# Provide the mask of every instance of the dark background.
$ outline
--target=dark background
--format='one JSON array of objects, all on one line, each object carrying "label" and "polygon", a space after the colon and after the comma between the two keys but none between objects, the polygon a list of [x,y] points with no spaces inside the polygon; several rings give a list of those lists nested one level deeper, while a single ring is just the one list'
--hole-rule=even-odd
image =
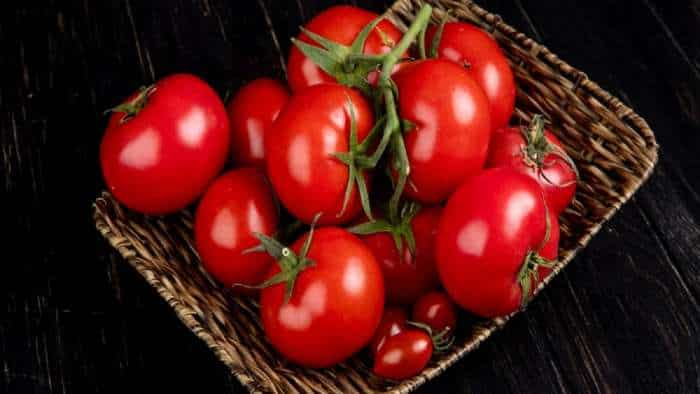
[{"label": "dark background", "polygon": [[[21,393],[181,392],[240,393],[243,389],[201,341],[188,331],[152,289],[96,234],[91,219],[91,203],[103,186],[97,161],[98,145],[107,118],[100,114],[139,86],[172,72],[187,71],[201,75],[222,93],[262,74],[283,77],[282,59],[299,24],[335,1],[133,0],[3,1],[0,10],[0,245],[0,392]],[[424,388],[423,392],[700,392],[700,265],[700,3],[696,0],[481,0],[477,1],[582,70],[648,119],[661,145],[661,159],[653,177],[540,297],[479,349]],[[386,5],[384,1],[351,2],[380,12]]]}]

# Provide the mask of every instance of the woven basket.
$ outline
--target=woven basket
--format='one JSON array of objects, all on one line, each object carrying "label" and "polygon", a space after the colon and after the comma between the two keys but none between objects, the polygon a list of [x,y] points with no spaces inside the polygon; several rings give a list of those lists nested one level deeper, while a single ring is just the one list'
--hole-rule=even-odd
[{"label": "woven basket", "polygon": [[[205,342],[251,392],[289,393],[298,392],[346,393],[357,392],[377,392],[407,393],[437,375],[475,348],[508,320],[510,316],[486,321],[467,317],[460,327],[456,343],[451,352],[435,359],[419,376],[400,382],[383,380],[371,374],[369,361],[362,354],[337,367],[321,370],[307,370],[287,363],[267,344],[258,319],[258,308],[252,300],[235,297],[212,280],[202,268],[192,242],[192,217],[190,212],[163,218],[147,217],[125,210],[106,192],[94,203],[94,219],[98,230],[173,308],[183,323]],[[538,290],[560,271],[649,176],[657,160],[657,146],[653,133],[643,119],[593,82],[582,72],[570,66],[542,46],[503,22],[499,16],[488,13],[470,1],[444,1],[431,1],[435,6],[434,19],[439,20],[446,9],[451,9],[451,18],[471,22],[493,33],[511,61],[519,86],[516,114],[517,122],[528,123],[534,113],[543,113],[579,167],[581,178],[575,201],[561,219],[562,240],[559,262],[553,273]],[[404,31],[423,2],[416,0],[398,0],[386,14]]]}]

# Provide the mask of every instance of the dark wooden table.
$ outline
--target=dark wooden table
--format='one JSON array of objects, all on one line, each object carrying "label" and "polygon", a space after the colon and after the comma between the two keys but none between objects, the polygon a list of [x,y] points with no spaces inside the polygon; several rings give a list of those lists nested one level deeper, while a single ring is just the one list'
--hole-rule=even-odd
[{"label": "dark wooden table", "polygon": [[[223,93],[255,77],[268,74],[283,78],[285,55],[299,24],[334,1],[114,0],[8,1],[0,8],[0,232],[0,392],[21,393],[182,392],[239,393],[244,390],[200,340],[186,330],[164,302],[100,239],[91,222],[91,203],[103,186],[97,160],[97,148],[106,119],[101,113],[138,86],[175,71],[188,71],[202,76]],[[480,0],[482,4],[584,71],[648,119],[661,145],[661,160],[652,178],[574,261],[529,308],[483,346],[426,387],[423,392],[700,392],[700,95],[700,3],[696,0],[569,0],[548,1]],[[380,12],[387,3],[367,0],[358,4]]]}]

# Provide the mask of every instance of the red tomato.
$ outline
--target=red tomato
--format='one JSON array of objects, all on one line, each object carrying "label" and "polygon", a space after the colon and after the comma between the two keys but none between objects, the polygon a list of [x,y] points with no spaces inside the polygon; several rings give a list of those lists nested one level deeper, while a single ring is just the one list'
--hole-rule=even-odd
[{"label": "red tomato", "polygon": [[[514,111],[516,92],[515,82],[512,70],[506,58],[495,40],[485,32],[475,26],[465,23],[454,22],[445,24],[437,52],[438,57],[450,60],[464,67],[482,88],[489,100],[492,131],[507,125]],[[430,26],[426,34],[426,48],[431,48],[433,37],[438,27]]]},{"label": "red tomato", "polygon": [[545,240],[547,212],[541,188],[533,179],[510,168],[488,169],[480,174],[470,178],[451,196],[444,210],[436,238],[436,261],[441,280],[447,292],[456,303],[479,316],[488,317],[502,316],[515,311],[529,299],[530,291],[523,295],[523,290],[536,288],[537,281],[530,281],[532,260],[530,253],[540,250]]},{"label": "red tomato", "polygon": [[387,339],[386,343],[379,350],[376,355],[373,367],[373,372],[377,375],[389,379],[400,380],[409,378],[418,374],[426,367],[433,353],[433,343],[431,338],[425,331],[418,329],[409,329],[403,331],[398,334]]},{"label": "red tomato", "polygon": [[[499,129],[492,135],[489,154],[486,167],[510,166],[523,173],[528,175],[537,181],[543,189],[548,206],[552,211],[554,216],[558,215],[566,209],[573,199],[576,189],[577,176],[574,168],[570,165],[559,140],[548,130],[544,132],[545,144],[555,146],[560,153],[546,152],[547,147],[541,145],[542,140],[529,145],[535,154],[545,156],[540,166],[536,163],[536,159],[531,159],[527,153],[528,143],[523,133],[527,133],[527,130],[518,127]],[[539,143],[540,147],[534,146]]]},{"label": "red tomato", "polygon": [[376,356],[377,353],[389,337],[396,335],[404,330],[407,319],[407,314],[404,309],[395,307],[386,307],[380,323],[376,330],[370,343],[370,349],[372,356]]},{"label": "red tomato", "polygon": [[419,298],[413,306],[412,315],[412,320],[421,323],[428,325],[432,330],[434,334],[440,333],[447,329],[450,332],[454,332],[457,320],[455,308],[452,302],[445,293],[439,291],[436,291],[425,294]]},{"label": "red tomato", "polygon": [[480,172],[486,159],[490,130],[490,124],[487,99],[481,89],[463,68],[445,60],[425,60],[405,65],[393,76],[399,91],[399,111],[400,117],[413,123],[416,126],[405,134],[405,141],[411,169],[405,192],[409,197],[423,203],[436,203],[446,199],[468,176]]},{"label": "red tomato", "polygon": [[358,142],[363,141],[373,126],[373,117],[369,103],[356,91],[337,84],[323,84],[313,86],[294,95],[276,121],[266,142],[267,170],[275,190],[285,207],[295,216],[309,224],[317,213],[323,213],[319,221],[320,225],[344,223],[356,216],[361,208],[359,193],[355,184],[349,202],[342,216],[341,214],[349,172],[348,166],[333,156],[334,152],[348,152],[351,124],[348,103],[352,103],[357,128]]},{"label": "red tomato", "polygon": [[252,81],[241,88],[227,105],[227,109],[231,128],[231,147],[234,163],[241,165],[250,165],[264,168],[265,161],[264,146],[265,134],[286,104],[289,99],[289,94],[286,88],[276,80],[265,78],[261,78]]},{"label": "red tomato", "polygon": [[[205,193],[197,209],[195,216],[194,231],[196,248],[207,271],[220,282],[228,287],[237,284],[252,286],[259,285],[264,279],[274,260],[265,252],[242,253],[260,243],[251,233],[255,232],[270,235],[276,233],[278,222],[277,207],[273,199],[270,187],[261,171],[254,168],[242,168],[227,172],[216,180]],[[245,293],[249,293],[242,287],[233,286],[233,289]]]},{"label": "red tomato", "polygon": [[[307,257],[316,263],[301,272],[298,276],[290,299],[285,303],[285,284],[277,284],[262,290],[260,302],[261,318],[266,335],[272,345],[283,355],[292,361],[306,367],[318,368],[331,366],[346,359],[368,344],[380,322],[382,316],[384,300],[384,289],[380,269],[370,250],[356,237],[345,230],[333,226],[315,230]],[[298,254],[306,237],[302,237],[291,248]],[[269,273],[270,278],[281,270],[276,265]]]},{"label": "red tomato", "polygon": [[376,257],[382,270],[385,284],[387,301],[390,304],[407,305],[413,303],[423,294],[439,286],[439,280],[434,260],[434,250],[435,236],[442,209],[438,206],[422,208],[411,221],[411,226],[416,244],[415,255],[411,255],[408,245],[404,241],[402,253],[398,252],[391,234],[384,232],[360,236]]},{"label": "red tomato", "polygon": [[[362,29],[380,15],[356,7],[345,5],[340,5],[329,8],[315,16],[305,27],[308,30],[342,45],[350,46]],[[293,45],[290,52],[287,67],[288,81],[292,91],[296,92],[306,87],[321,83],[335,82],[334,78],[323,71],[300,51],[297,47]],[[365,43],[363,54],[380,55],[388,52],[400,41],[402,34],[389,20],[383,19],[369,35]],[[303,33],[298,37],[301,41],[315,45],[307,35]]]},{"label": "red tomato", "polygon": [[104,178],[111,193],[121,202],[131,209],[148,214],[168,214],[184,208],[202,194],[207,186],[223,168],[229,147],[229,127],[225,109],[218,95],[203,81],[193,75],[177,74],[159,80],[146,94],[135,94],[119,107],[114,108],[100,146],[100,160]]}]

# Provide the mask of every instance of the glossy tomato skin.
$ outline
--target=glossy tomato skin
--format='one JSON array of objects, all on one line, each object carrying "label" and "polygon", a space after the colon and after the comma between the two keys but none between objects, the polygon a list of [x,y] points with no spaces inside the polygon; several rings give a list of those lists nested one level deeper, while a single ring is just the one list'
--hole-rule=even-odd
[{"label": "glossy tomato skin", "polygon": [[396,335],[403,331],[406,327],[406,322],[408,317],[407,313],[404,309],[397,307],[386,307],[379,325],[374,334],[370,343],[370,351],[372,356],[376,356],[379,350],[384,344],[389,337]]},{"label": "glossy tomato skin", "polygon": [[539,251],[544,241],[546,229],[546,210],[542,191],[535,180],[510,168],[505,167],[487,170],[467,180],[450,198],[445,209],[438,229],[436,249],[436,261],[442,283],[451,298],[458,304],[472,313],[485,317],[502,316],[515,311],[520,307],[522,293],[517,276],[529,251]]},{"label": "glossy tomato skin", "polygon": [[[380,269],[370,250],[355,236],[340,228],[328,227],[317,229],[314,233],[308,256],[316,265],[307,268],[297,278],[292,295],[288,303],[284,303],[285,284],[275,285],[262,290],[260,302],[261,319],[268,340],[286,358],[304,367],[319,368],[332,366],[346,359],[367,345],[379,324],[383,313],[384,289]],[[301,237],[291,248],[298,254],[305,237]],[[269,273],[270,277],[280,271],[276,265]]]},{"label": "glossy tomato skin", "polygon": [[[492,131],[507,125],[514,111],[516,92],[516,85],[512,69],[498,44],[492,37],[482,30],[470,24],[457,22],[445,23],[438,50],[438,57],[450,60],[464,67],[467,71],[477,82],[486,94],[488,98],[492,125]],[[437,28],[436,26],[430,26],[426,34],[426,48],[431,48],[433,38]]]},{"label": "glossy tomato skin", "polygon": [[375,358],[373,368],[373,372],[377,375],[389,379],[400,380],[412,377],[420,373],[427,365],[433,353],[433,343],[431,338],[425,331],[417,329],[409,329],[387,339],[386,343],[379,350]]},{"label": "glossy tomato skin", "polygon": [[194,231],[196,248],[207,271],[222,284],[240,293],[251,294],[244,287],[232,286],[236,284],[255,286],[263,282],[274,260],[265,252],[244,253],[247,249],[257,246],[260,242],[253,236],[254,232],[261,233],[272,236],[277,230],[278,222],[278,210],[272,195],[272,191],[261,170],[254,168],[240,168],[228,172],[219,177],[207,190],[200,202],[195,215]]},{"label": "glossy tomato skin", "polygon": [[399,116],[416,126],[406,133],[405,141],[411,169],[405,192],[407,196],[422,203],[437,203],[447,198],[467,177],[480,171],[486,159],[491,125],[489,116],[488,101],[481,89],[462,67],[445,60],[434,59],[415,62],[402,67],[393,77],[399,90]]},{"label": "glossy tomato skin", "polygon": [[260,78],[250,82],[240,89],[227,105],[227,109],[231,130],[231,150],[233,161],[236,165],[264,167],[265,163],[265,136],[272,124],[284,107],[289,99],[289,93],[284,85],[274,79]]},{"label": "glossy tomato skin", "polygon": [[[104,178],[110,192],[121,202],[131,209],[148,214],[165,214],[177,211],[192,203],[223,168],[229,148],[229,127],[225,109],[216,92],[199,78],[186,74],[175,74],[159,80],[147,100],[145,107],[132,118],[121,112],[113,112],[110,118],[100,146],[100,161]],[[136,98],[134,93],[128,101]]]},{"label": "glossy tomato skin", "polygon": [[447,329],[450,332],[454,332],[457,322],[455,306],[446,294],[440,291],[433,291],[420,297],[413,306],[412,313],[412,321],[423,323],[429,326],[435,334],[442,332]]},{"label": "glossy tomato skin", "polygon": [[402,253],[398,252],[392,237],[389,233],[383,232],[360,236],[376,257],[382,270],[385,284],[387,303],[394,305],[410,305],[423,294],[439,286],[439,280],[434,259],[434,251],[435,237],[442,209],[438,206],[422,208],[413,219],[411,225],[416,243],[416,255],[412,256],[408,247],[404,241]]},{"label": "glossy tomato skin", "polygon": [[[548,206],[555,216],[561,214],[571,202],[575,196],[577,178],[574,170],[563,158],[552,153],[548,154],[545,159],[543,168],[539,170],[535,167],[528,165],[522,152],[527,144],[519,127],[499,129],[492,135],[489,154],[486,167],[494,167],[509,166],[535,179],[543,189]],[[562,148],[561,142],[549,130],[545,130],[545,137],[552,144]]]},{"label": "glossy tomato skin", "polygon": [[349,172],[347,165],[338,160],[333,154],[348,151],[351,126],[348,103],[352,102],[357,127],[358,141],[363,141],[373,126],[373,115],[368,102],[355,90],[336,84],[323,84],[313,86],[294,95],[273,125],[270,136],[266,141],[267,170],[275,190],[284,206],[296,217],[306,223],[310,223],[318,212],[323,213],[319,221],[321,225],[345,223],[357,215],[362,208],[357,187],[353,187],[352,195],[343,214],[338,216],[342,208]]},{"label": "glossy tomato skin", "polygon": [[[364,27],[380,15],[355,7],[346,5],[332,6],[317,15],[304,27],[308,30],[338,43],[349,46]],[[296,92],[307,87],[321,83],[330,83],[335,82],[334,78],[323,71],[301,52],[296,46],[292,45],[287,65],[288,81],[292,91]],[[389,20],[383,19],[369,35],[365,44],[363,53],[367,54],[378,55],[389,52],[395,44],[400,41],[402,34]],[[301,33],[299,39],[304,42],[314,44],[305,33]]]}]

